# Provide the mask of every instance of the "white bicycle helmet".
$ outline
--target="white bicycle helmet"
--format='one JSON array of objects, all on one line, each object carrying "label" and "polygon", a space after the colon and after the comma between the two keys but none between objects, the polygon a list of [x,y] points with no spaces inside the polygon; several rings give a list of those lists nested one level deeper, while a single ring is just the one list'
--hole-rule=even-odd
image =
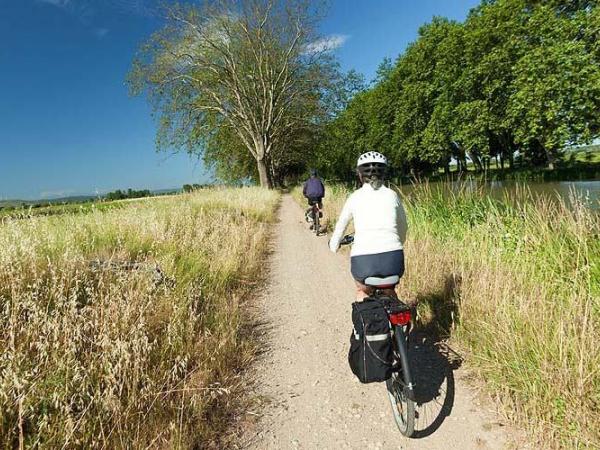
[{"label": "white bicycle helmet", "polygon": [[382,154],[378,152],[374,151],[369,151],[359,156],[357,163],[357,169],[364,165],[369,164],[382,164],[386,166],[388,165],[387,158]]},{"label": "white bicycle helmet", "polygon": [[357,169],[362,181],[370,184],[375,189],[380,189],[387,174],[388,164],[387,158],[381,153],[373,151],[370,151],[363,154],[358,158],[357,165]]}]

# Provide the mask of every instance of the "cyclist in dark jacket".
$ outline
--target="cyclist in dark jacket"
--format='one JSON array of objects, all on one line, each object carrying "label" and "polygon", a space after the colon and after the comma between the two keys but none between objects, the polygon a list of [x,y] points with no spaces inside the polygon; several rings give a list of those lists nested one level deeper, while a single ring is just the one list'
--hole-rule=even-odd
[{"label": "cyclist in dark jacket", "polygon": [[317,171],[315,169],[311,169],[310,173],[311,175],[309,179],[304,183],[303,190],[303,195],[307,198],[309,206],[311,206],[315,203],[319,203],[319,208],[322,208],[322,199],[325,194],[325,189],[323,183],[317,175]]},{"label": "cyclist in dark jacket", "polygon": [[[323,207],[322,203],[322,199],[325,194],[325,189],[323,184],[319,177],[318,177],[316,169],[311,169],[310,174],[310,178],[304,183],[303,190],[303,194],[307,199],[310,208],[308,208],[305,214],[306,221],[311,221],[312,207],[315,204],[317,204],[319,209],[319,216],[322,217],[321,211]],[[312,230],[312,224],[311,227]]]}]

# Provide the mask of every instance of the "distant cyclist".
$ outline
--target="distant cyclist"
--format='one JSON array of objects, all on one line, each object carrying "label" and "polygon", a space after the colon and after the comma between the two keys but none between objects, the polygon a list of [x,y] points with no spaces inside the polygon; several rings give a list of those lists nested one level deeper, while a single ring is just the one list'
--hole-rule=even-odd
[{"label": "distant cyclist", "polygon": [[[304,183],[303,190],[303,194],[307,199],[308,203],[311,207],[315,204],[318,204],[320,211],[323,207],[322,200],[325,195],[325,188],[321,180],[318,176],[317,169],[310,169],[310,178]],[[308,215],[313,209],[309,208],[306,213]]]},{"label": "distant cyclist", "polygon": [[[379,152],[371,151],[361,155],[357,162],[357,171],[362,187],[350,195],[343,208],[330,241],[330,249],[335,253],[338,249],[348,222],[353,218],[355,231],[354,240],[351,252],[351,271],[357,287],[357,300],[363,300],[370,292],[370,288],[364,285],[364,280],[371,276],[385,277],[394,275],[401,276],[404,272],[404,257],[403,246],[407,231],[407,223],[405,211],[400,199],[396,192],[383,185],[387,173],[388,165],[387,158]],[[387,295],[395,295],[394,289],[387,291]]]}]

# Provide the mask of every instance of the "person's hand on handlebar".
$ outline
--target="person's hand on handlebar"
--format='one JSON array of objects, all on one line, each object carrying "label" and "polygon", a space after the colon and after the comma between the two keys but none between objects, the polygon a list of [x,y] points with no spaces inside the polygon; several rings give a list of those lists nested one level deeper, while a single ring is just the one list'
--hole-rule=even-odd
[{"label": "person's hand on handlebar", "polygon": [[351,235],[346,235],[342,238],[340,240],[338,245],[335,249],[331,247],[331,237],[328,242],[328,246],[331,250],[331,251],[335,253],[339,248],[340,247],[344,245],[349,245],[353,243],[354,239],[354,234],[349,234]]},{"label": "person's hand on handlebar", "polygon": [[354,235],[345,235],[340,242],[340,246],[343,245],[349,245],[353,243],[354,239]]},{"label": "person's hand on handlebar", "polygon": [[[339,245],[341,246],[344,245],[349,245],[353,243],[354,239],[354,235],[345,235],[340,241]],[[330,240],[328,241],[328,245],[329,247]]]}]

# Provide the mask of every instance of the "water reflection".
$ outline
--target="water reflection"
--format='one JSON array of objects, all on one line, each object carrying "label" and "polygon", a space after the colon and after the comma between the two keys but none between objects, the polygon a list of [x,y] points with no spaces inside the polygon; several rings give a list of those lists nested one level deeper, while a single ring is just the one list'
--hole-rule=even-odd
[{"label": "water reflection", "polygon": [[[577,198],[594,209],[600,209],[600,180],[590,181],[539,182],[493,181],[484,182],[472,179],[463,181],[435,182],[428,184],[432,190],[440,190],[444,192],[455,192],[464,191],[469,192],[482,191],[495,199],[520,202],[532,197],[543,197],[549,199],[563,199],[569,206]],[[400,187],[401,191],[408,196],[420,185],[405,185]]]}]

